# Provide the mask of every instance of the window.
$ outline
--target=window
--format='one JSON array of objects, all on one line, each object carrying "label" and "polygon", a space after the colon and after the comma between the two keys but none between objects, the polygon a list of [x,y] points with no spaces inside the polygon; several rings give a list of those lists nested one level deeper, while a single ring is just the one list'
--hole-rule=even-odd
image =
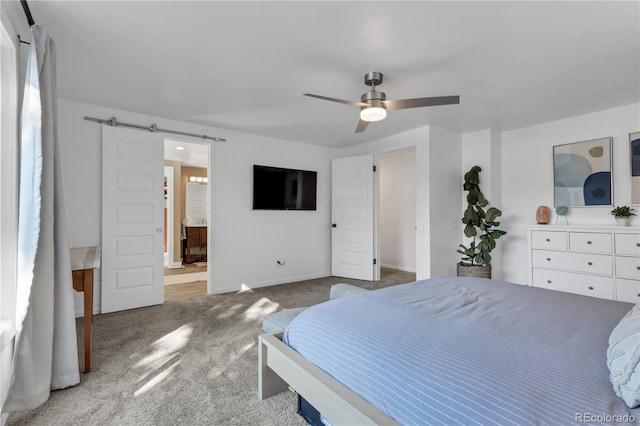
[{"label": "window", "polygon": [[0,176],[0,335],[0,405],[5,399],[10,374],[7,374],[11,366],[13,339],[15,332],[16,274],[17,253],[18,181],[18,143],[17,116],[18,112],[17,45],[17,35],[11,38],[10,34],[15,35],[13,30],[8,31],[2,22],[0,28],[0,39],[1,43],[0,58]]}]

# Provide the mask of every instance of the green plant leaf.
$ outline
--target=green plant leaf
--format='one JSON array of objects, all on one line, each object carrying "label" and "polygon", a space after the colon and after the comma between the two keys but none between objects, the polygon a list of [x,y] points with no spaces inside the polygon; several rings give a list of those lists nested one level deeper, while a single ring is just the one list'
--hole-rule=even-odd
[{"label": "green plant leaf", "polygon": [[475,227],[473,225],[469,224],[465,227],[464,231],[464,235],[469,238],[474,237],[477,235],[477,231]]},{"label": "green plant leaf", "polygon": [[472,218],[475,213],[473,208],[470,204],[465,211],[463,215],[462,222],[466,224],[468,224],[472,222]]},{"label": "green plant leaf", "polygon": [[635,216],[635,213],[632,212],[634,209],[629,206],[616,206],[611,212],[611,214],[617,217],[626,217]]},{"label": "green plant leaf", "polygon": [[493,230],[489,232],[489,234],[492,238],[497,239],[506,234],[506,232],[505,231],[497,230]]},{"label": "green plant leaf", "polygon": [[469,188],[469,192],[467,196],[467,201],[469,205],[474,205],[478,203],[478,200],[480,195],[478,190],[476,186]]},{"label": "green plant leaf", "polygon": [[486,218],[486,213],[479,205],[476,209],[477,213],[480,218]]},{"label": "green plant leaf", "polygon": [[495,220],[496,219],[502,215],[502,212],[498,209],[494,207],[492,207],[487,210],[486,214],[485,219],[488,222],[494,222]]},{"label": "green plant leaf", "polygon": [[477,204],[482,207],[484,207],[488,205],[488,202],[482,193],[478,190]]}]

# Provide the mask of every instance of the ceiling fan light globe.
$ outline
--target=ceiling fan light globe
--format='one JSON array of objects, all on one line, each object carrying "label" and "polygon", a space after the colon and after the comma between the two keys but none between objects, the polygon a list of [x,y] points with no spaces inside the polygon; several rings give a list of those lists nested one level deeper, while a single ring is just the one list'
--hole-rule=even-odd
[{"label": "ceiling fan light globe", "polygon": [[360,113],[360,119],[369,122],[373,122],[383,120],[386,116],[386,110],[381,107],[368,107],[362,109]]}]

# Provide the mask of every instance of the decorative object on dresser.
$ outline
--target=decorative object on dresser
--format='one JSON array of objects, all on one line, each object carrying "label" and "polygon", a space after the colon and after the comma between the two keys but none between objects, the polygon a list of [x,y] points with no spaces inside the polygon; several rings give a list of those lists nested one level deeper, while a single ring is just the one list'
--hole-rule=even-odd
[{"label": "decorative object on dresser", "polygon": [[491,257],[490,253],[496,246],[496,240],[507,233],[504,231],[492,228],[499,226],[500,222],[495,221],[502,215],[502,211],[492,206],[485,211],[484,209],[489,203],[481,191],[479,185],[479,175],[481,168],[475,165],[464,176],[465,181],[462,189],[468,192],[466,197],[468,205],[463,215],[462,222],[465,226],[464,235],[472,240],[467,247],[461,243],[457,252],[463,255],[462,261],[457,264],[457,275],[486,278],[491,278]]},{"label": "decorative object on dresser", "polygon": [[635,303],[640,303],[640,230],[613,226],[575,226],[533,225],[528,228],[529,262],[529,285],[589,296]]},{"label": "decorative object on dresser", "polygon": [[554,206],[612,206],[612,160],[611,153],[612,137],[593,140],[553,146],[554,185]]},{"label": "decorative object on dresser", "polygon": [[558,206],[555,208],[556,214],[556,226],[562,217],[562,222],[564,222],[564,225],[568,225],[568,221],[567,217],[568,211],[568,207],[564,206]]},{"label": "decorative object on dresser", "polygon": [[536,222],[539,224],[548,224],[550,220],[551,213],[549,207],[542,205],[537,208],[536,215]]},{"label": "decorative object on dresser", "polygon": [[635,216],[635,213],[633,213],[633,209],[628,206],[616,206],[611,212],[612,216],[613,214],[618,225],[625,226],[630,226],[631,216]]},{"label": "decorative object on dresser", "polygon": [[640,205],[640,132],[638,132],[629,134],[630,146],[630,197],[632,205]]}]

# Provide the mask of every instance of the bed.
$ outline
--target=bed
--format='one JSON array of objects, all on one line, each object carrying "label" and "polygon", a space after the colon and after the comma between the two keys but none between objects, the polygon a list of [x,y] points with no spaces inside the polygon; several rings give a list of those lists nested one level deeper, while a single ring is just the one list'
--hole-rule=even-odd
[{"label": "bed", "polygon": [[320,412],[328,424],[499,424],[503,425],[594,423],[626,423],[640,418],[640,408],[631,409],[614,393],[607,366],[608,341],[613,329],[632,308],[631,304],[476,278],[447,277],[421,281],[354,295],[320,304],[306,310],[296,317],[282,335],[260,336],[259,394],[262,399],[291,387]]}]

